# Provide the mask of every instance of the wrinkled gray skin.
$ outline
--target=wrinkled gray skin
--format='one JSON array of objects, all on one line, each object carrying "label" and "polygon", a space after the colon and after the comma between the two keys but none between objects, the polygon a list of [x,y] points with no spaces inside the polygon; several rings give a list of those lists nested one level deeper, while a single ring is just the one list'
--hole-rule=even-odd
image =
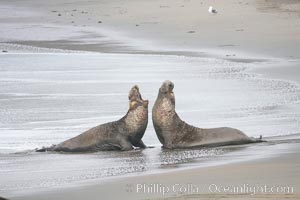
[{"label": "wrinkled gray skin", "polygon": [[134,86],[130,91],[128,96],[129,100],[129,109],[127,113],[124,117],[117,121],[111,122],[94,127],[75,137],[65,141],[57,145],[47,148],[37,149],[38,152],[48,151],[71,152],[92,152],[96,151],[117,150],[123,150],[121,151],[131,150],[135,147],[145,148],[146,147],[141,140],[145,132],[147,126],[148,120],[148,100],[143,100],[139,91],[138,86]]},{"label": "wrinkled gray skin", "polygon": [[154,127],[157,135],[164,148],[172,149],[181,148],[188,148],[210,146],[218,146],[227,145],[242,144],[258,142],[261,142],[261,140],[257,140],[249,137],[239,130],[232,128],[227,127],[206,129],[199,128],[192,126],[181,120],[175,110],[175,99],[173,91],[174,85],[171,81],[165,81],[162,85],[159,90],[158,96],[153,108],[152,113],[152,118]]}]

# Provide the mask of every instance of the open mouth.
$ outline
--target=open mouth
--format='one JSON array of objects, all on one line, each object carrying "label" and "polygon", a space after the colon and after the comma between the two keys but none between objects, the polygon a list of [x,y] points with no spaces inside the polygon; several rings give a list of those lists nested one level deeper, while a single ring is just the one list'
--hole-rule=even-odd
[{"label": "open mouth", "polygon": [[144,104],[148,104],[149,101],[147,100],[143,100],[143,99],[139,91],[139,87],[136,85],[132,87],[129,93],[129,96],[128,97],[130,101],[136,101]]},{"label": "open mouth", "polygon": [[173,98],[174,96],[174,92],[172,91],[170,91],[170,94]]}]

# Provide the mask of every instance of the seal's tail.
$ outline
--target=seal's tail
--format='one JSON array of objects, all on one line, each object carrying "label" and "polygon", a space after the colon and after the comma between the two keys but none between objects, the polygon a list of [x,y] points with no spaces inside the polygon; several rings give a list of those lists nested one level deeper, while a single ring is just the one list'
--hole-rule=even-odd
[{"label": "seal's tail", "polygon": [[266,140],[263,140],[263,138],[261,134],[259,138],[253,138],[255,137],[250,138],[252,139],[254,143],[267,142]]},{"label": "seal's tail", "polygon": [[45,147],[40,148],[42,149],[35,149],[36,152],[46,152],[47,150],[47,148]]},{"label": "seal's tail", "polygon": [[42,152],[53,151],[55,146],[55,145],[50,146],[52,147],[42,147],[41,149],[37,149],[34,151],[38,152]]}]

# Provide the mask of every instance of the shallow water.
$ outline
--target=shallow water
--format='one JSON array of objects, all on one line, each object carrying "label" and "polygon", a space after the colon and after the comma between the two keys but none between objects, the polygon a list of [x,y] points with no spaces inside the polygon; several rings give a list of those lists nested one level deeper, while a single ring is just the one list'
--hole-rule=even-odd
[{"label": "shallow water", "polygon": [[249,69],[274,62],[270,60],[264,60],[255,62],[238,62],[212,58],[163,55],[98,54],[46,53],[41,54],[31,53],[24,54],[0,54],[0,194],[13,196],[19,193],[31,192],[44,188],[65,187],[83,182],[100,181],[104,178],[132,173],[144,172],[188,166],[204,166],[207,159],[220,155],[229,155],[228,152],[235,152],[240,149],[215,148],[173,151],[162,151],[154,131],[151,119],[143,140],[146,144],[156,147],[150,149],[127,152],[102,152],[91,154],[76,154],[34,153],[29,150],[58,143],[69,138],[77,135],[85,130],[98,124],[119,119],[125,114],[128,108],[127,93],[134,84],[139,84],[143,99],[150,99],[150,120],[152,106],[157,95],[158,89],[163,81],[167,79],[172,80],[175,84],[176,109],[182,119],[196,126],[203,127],[229,126],[241,129],[250,136],[257,137],[261,134],[265,137],[298,133],[300,128],[300,110],[299,106],[300,94],[299,86],[288,81],[267,79],[257,74],[250,73]]}]

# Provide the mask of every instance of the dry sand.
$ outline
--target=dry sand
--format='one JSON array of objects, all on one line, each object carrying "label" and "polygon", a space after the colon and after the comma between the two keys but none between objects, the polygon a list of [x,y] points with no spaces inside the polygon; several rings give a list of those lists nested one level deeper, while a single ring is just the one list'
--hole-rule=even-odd
[{"label": "dry sand", "polygon": [[[291,59],[300,58],[300,2],[296,0],[276,0],[272,1],[254,0],[241,1],[237,0],[217,1],[201,0],[156,0],[152,1],[140,0],[125,1],[121,0],[101,1],[95,1],[54,0],[49,2],[34,0],[23,1],[19,0],[9,1],[1,1],[2,9],[8,12],[1,15],[0,22],[3,28],[0,35],[2,41],[18,42],[38,46],[50,47],[54,46],[67,49],[80,49],[105,52],[113,52],[141,50],[163,50],[205,52],[209,51],[218,52],[223,56],[241,57],[244,53],[261,57],[264,55]],[[211,15],[207,11],[209,5],[213,5],[220,12],[216,15]],[[15,31],[7,31],[7,23],[16,25]]]}]

